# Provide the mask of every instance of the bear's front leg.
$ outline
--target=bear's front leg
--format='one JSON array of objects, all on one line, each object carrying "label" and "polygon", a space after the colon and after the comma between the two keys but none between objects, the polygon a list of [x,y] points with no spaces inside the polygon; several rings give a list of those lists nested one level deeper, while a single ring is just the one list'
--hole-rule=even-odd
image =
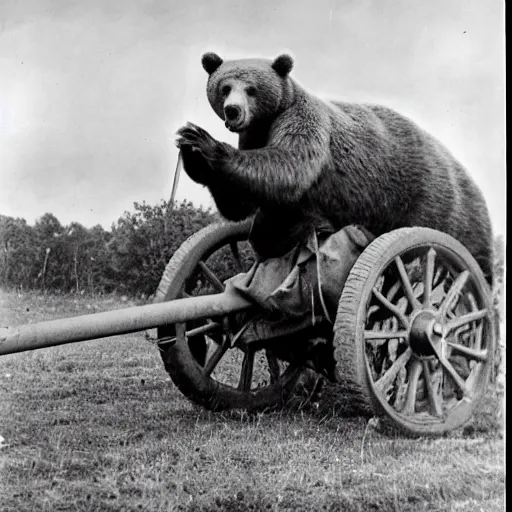
[{"label": "bear's front leg", "polygon": [[184,166],[187,173],[194,181],[206,185],[209,189],[221,214],[228,220],[237,221],[247,218],[256,211],[256,207],[245,189],[233,184],[222,172],[222,167],[236,150],[229,145],[216,140],[201,128],[189,122],[177,132],[178,138],[175,143],[182,151]]},{"label": "bear's front leg", "polygon": [[211,180],[212,170],[210,165],[208,162],[197,149],[190,146],[176,144],[180,149],[183,161],[183,166],[186,173],[193,181],[202,185],[207,185]]}]

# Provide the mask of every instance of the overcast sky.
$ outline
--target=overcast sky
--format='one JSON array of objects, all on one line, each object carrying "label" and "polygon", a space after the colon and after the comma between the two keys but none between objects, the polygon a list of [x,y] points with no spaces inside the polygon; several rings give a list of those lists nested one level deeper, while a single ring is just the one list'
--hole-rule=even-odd
[{"label": "overcast sky", "polygon": [[[504,37],[503,3],[499,0],[171,0],[0,0],[0,214],[26,218],[31,223],[46,212],[53,212],[64,225],[76,220],[87,226],[99,223],[107,228],[137,200],[153,204],[169,198],[177,155],[173,133],[188,120],[198,123],[222,140],[235,144],[236,138],[227,131],[208,105],[205,92],[206,76],[199,59],[204,51],[216,51],[224,58],[263,56],[272,58],[286,51],[295,57],[293,76],[309,90],[326,97],[382,103],[406,114],[440,139],[468,169],[487,199],[496,233],[505,233]],[[205,205],[212,204],[208,192],[182,175],[177,197]]]}]

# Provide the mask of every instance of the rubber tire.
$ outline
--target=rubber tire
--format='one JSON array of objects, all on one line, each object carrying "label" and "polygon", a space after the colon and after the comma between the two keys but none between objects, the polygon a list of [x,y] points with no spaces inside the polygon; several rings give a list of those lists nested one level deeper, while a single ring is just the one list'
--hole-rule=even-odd
[{"label": "rubber tire", "polygon": [[[471,418],[471,413],[449,424],[423,426],[420,422],[412,426],[409,421],[405,422],[401,416],[389,406],[385,407],[374,391],[368,374],[363,333],[367,306],[371,297],[373,287],[378,277],[387,264],[396,256],[405,251],[431,243],[448,250],[456,255],[463,267],[468,269],[486,307],[492,312],[492,298],[488,285],[478,264],[466,248],[454,238],[444,233],[428,228],[415,227],[398,229],[380,236],[369,245],[355,263],[346,282],[339,303],[334,329],[334,354],[336,362],[337,376],[348,394],[352,395],[357,407],[362,415],[381,417],[388,426],[415,435],[441,435],[465,424]],[[483,371],[483,383],[473,401],[472,410],[476,409],[485,392],[492,368],[492,360],[490,360]],[[484,332],[490,357],[493,357],[495,344],[492,315]]]},{"label": "rubber tire", "polygon": [[[191,354],[188,343],[181,343],[179,341],[160,351],[165,367],[173,382],[184,395],[194,402],[210,410],[216,411],[232,409],[260,410],[274,408],[285,403],[292,394],[301,373],[301,369],[289,367],[276,383],[254,391],[243,392],[204,376],[201,367]],[[230,242],[247,240],[250,227],[249,222],[243,223],[215,223],[201,229],[184,242],[172,257],[164,272],[154,298],[155,303],[171,300],[178,298],[184,284],[199,262]],[[158,329],[158,338],[168,335],[164,327]]]}]

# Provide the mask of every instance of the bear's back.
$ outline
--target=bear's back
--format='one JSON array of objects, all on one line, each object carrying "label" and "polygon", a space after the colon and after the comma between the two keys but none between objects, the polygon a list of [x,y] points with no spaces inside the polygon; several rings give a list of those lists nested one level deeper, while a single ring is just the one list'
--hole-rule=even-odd
[{"label": "bear's back", "polygon": [[489,253],[492,247],[492,231],[487,207],[481,192],[466,170],[441,143],[411,120],[390,108],[380,105],[339,102],[330,102],[332,130],[331,150],[335,177],[329,186],[339,190],[332,195],[332,203],[326,206],[326,211],[336,211],[334,203],[344,205],[344,211],[339,214],[342,223],[362,223],[377,235],[401,227],[422,226],[440,230],[453,236],[464,244],[482,265],[485,273],[489,274]]}]

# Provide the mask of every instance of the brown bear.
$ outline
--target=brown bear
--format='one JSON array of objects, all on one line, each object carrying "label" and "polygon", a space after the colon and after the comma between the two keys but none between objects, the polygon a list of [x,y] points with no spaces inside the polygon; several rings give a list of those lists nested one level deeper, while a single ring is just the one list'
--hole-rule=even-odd
[{"label": "brown bear", "polygon": [[202,65],[208,74],[207,95],[213,109],[225,122],[226,127],[239,135],[239,149],[214,139],[203,129],[190,123],[178,130],[177,144],[182,152],[185,170],[193,180],[208,187],[221,214],[228,219],[236,221],[255,215],[250,237],[257,253],[263,258],[281,256],[312,231],[332,233],[350,224],[361,224],[376,236],[400,227],[423,226],[446,232],[464,244],[479,263],[488,281],[492,285],[492,230],[486,205],[480,191],[462,166],[438,141],[407,118],[384,106],[324,101],[306,91],[289,76],[294,63],[289,55],[278,56],[275,60],[251,59],[224,61],[213,52],[202,56]]}]

